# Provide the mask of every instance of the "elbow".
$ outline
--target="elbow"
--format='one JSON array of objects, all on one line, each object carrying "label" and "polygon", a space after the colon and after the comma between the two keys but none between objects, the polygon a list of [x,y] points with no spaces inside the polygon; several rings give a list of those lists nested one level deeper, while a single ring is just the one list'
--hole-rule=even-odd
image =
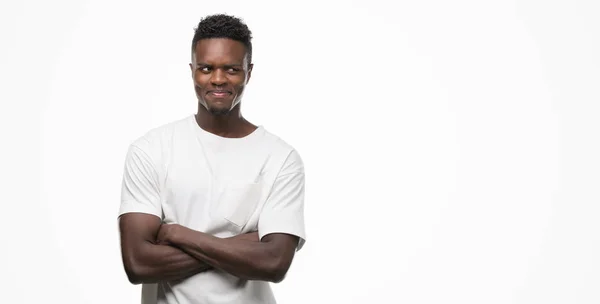
[{"label": "elbow", "polygon": [[268,281],[274,283],[278,283],[282,282],[285,278],[287,273],[290,266],[289,262],[282,259],[276,259],[270,262],[267,268],[266,275]]},{"label": "elbow", "polygon": [[277,272],[272,275],[270,280],[269,281],[273,283],[279,283],[283,281],[285,277],[286,273],[286,271],[279,271],[281,272]]},{"label": "elbow", "polygon": [[128,279],[130,283],[134,285],[138,285],[144,283],[148,283],[146,279],[147,276],[144,270],[144,267],[142,266],[132,258],[124,259],[124,269]]},{"label": "elbow", "polygon": [[139,267],[131,265],[125,265],[125,271],[128,279],[130,283],[134,285],[138,285],[144,283],[142,277],[143,279],[143,276],[140,271]]},{"label": "elbow", "polygon": [[143,282],[139,277],[130,275],[128,273],[128,278],[129,282],[133,285],[138,285],[143,283]]},{"label": "elbow", "polygon": [[128,272],[127,275],[129,282],[133,285],[138,285],[144,283],[144,281],[140,275],[135,273]]}]

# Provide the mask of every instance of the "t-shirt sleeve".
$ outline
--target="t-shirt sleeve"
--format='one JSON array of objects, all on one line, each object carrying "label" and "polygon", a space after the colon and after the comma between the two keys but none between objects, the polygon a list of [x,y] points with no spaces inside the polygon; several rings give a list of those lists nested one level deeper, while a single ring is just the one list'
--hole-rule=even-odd
[{"label": "t-shirt sleeve", "polygon": [[305,175],[303,163],[301,157],[296,151],[291,151],[275,181],[269,196],[261,212],[258,224],[258,232],[261,239],[266,235],[274,233],[284,233],[294,235],[300,238],[297,250],[302,248],[306,240],[304,217],[305,179]]},{"label": "t-shirt sleeve", "polygon": [[157,216],[162,218],[162,210],[159,189],[158,174],[150,157],[142,149],[135,145],[131,145],[128,150],[126,157],[122,182],[121,197],[119,216],[128,213],[136,212],[150,214]]}]

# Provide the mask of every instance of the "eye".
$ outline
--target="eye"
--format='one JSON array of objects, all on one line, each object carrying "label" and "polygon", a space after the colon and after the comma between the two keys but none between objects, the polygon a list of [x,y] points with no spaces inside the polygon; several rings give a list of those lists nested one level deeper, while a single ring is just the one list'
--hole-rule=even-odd
[{"label": "eye", "polygon": [[207,73],[210,72],[210,67],[204,66],[202,66],[198,68],[199,71],[203,73]]},{"label": "eye", "polygon": [[230,74],[236,74],[241,71],[241,69],[232,67],[231,67],[227,69],[227,72]]}]

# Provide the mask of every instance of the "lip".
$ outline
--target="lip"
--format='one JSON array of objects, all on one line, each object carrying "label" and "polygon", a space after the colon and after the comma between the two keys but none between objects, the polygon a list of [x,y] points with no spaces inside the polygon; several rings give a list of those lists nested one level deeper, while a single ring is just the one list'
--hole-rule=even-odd
[{"label": "lip", "polygon": [[208,91],[207,94],[216,98],[224,98],[229,96],[230,94],[231,96],[231,92],[227,91],[219,90],[211,90],[213,91]]}]

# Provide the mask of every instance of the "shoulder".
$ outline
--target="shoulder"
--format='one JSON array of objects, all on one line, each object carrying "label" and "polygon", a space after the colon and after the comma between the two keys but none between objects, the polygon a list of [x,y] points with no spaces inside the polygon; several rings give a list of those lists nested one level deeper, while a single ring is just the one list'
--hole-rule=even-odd
[{"label": "shoulder", "polygon": [[130,142],[129,150],[139,154],[142,154],[155,164],[157,165],[163,162],[168,155],[176,136],[184,136],[189,133],[190,117],[189,115],[188,117],[166,123],[150,129]]},{"label": "shoulder", "polygon": [[174,121],[163,124],[148,130],[143,134],[133,140],[130,144],[132,146],[147,152],[150,152],[155,149],[160,149],[164,146],[169,144],[173,139],[174,136],[181,133],[189,128],[190,116]]},{"label": "shoulder", "polygon": [[287,141],[283,139],[279,136],[269,131],[265,130],[265,138],[269,144],[269,149],[275,154],[283,159],[284,161],[280,170],[279,175],[283,175],[293,173],[304,173],[304,163],[301,155],[297,148],[291,144]]}]

